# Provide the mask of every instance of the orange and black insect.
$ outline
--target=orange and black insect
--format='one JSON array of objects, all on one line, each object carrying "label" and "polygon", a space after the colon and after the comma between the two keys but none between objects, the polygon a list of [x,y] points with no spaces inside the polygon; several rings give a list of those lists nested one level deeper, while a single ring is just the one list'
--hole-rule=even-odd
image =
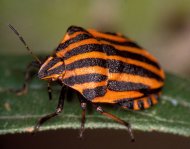
[{"label": "orange and black insect", "polygon": [[[134,136],[131,129],[130,124],[111,114],[104,111],[100,105],[104,103],[109,104],[115,104],[120,105],[123,109],[140,110],[146,109],[157,103],[161,91],[164,84],[164,72],[160,67],[156,59],[141,47],[128,38],[118,33],[101,32],[91,29],[87,29],[75,26],[68,27],[68,29],[63,39],[51,56],[48,57],[43,63],[35,56],[40,67],[38,73],[38,77],[43,80],[47,80],[50,84],[53,80],[62,84],[62,88],[58,104],[55,112],[41,118],[35,127],[34,131],[37,131],[42,123],[57,115],[62,111],[64,102],[65,88],[72,88],[78,92],[82,110],[82,120],[80,132],[80,136],[82,136],[84,129],[86,107],[87,103],[91,103],[99,113],[108,117],[127,127],[132,140],[134,140]],[[26,44],[23,39],[13,27],[9,25],[14,32],[18,35],[29,51],[31,51]],[[50,87],[48,87],[50,96]],[[23,88],[26,88],[26,83]]]}]

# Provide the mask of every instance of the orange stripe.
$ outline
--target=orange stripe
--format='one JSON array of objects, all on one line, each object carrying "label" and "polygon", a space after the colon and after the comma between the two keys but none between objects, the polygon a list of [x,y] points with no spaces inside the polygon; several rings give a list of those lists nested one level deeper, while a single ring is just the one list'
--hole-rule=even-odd
[{"label": "orange stripe", "polygon": [[105,86],[107,82],[105,81],[101,81],[103,82],[91,82],[80,84],[76,84],[73,86],[71,86],[72,88],[77,90],[78,91],[82,94],[83,90],[91,88],[94,88],[98,86]]},{"label": "orange stripe", "polygon": [[139,110],[138,101],[139,100],[134,100],[133,105],[133,110]]},{"label": "orange stripe", "polygon": [[84,34],[86,32],[79,31],[77,32],[73,33],[75,34],[69,35],[67,32],[61,41],[60,43],[64,43],[66,41],[75,37],[80,34]]},{"label": "orange stripe", "polygon": [[39,71],[41,71],[53,58],[51,55],[43,64],[40,68]]},{"label": "orange stripe", "polygon": [[53,75],[43,77],[42,79],[45,80],[49,79],[53,81],[57,80],[62,74],[51,74]]},{"label": "orange stripe", "polygon": [[93,51],[93,52],[78,54],[80,55],[73,56],[70,58],[66,60],[65,61],[66,66],[67,65],[72,63],[75,62],[75,61],[80,59],[81,61],[81,59],[92,58],[97,58],[106,59],[107,55],[106,54],[101,52]]},{"label": "orange stripe", "polygon": [[156,98],[155,99],[154,95],[151,95],[151,99],[153,104],[157,104],[158,102]]},{"label": "orange stripe", "polygon": [[133,47],[124,46],[112,44],[112,43],[105,41],[101,41],[102,43],[107,44],[114,46],[117,50],[123,51],[127,51],[138,54],[142,55],[152,60],[152,61],[157,62],[156,58],[154,58],[151,54],[146,51],[146,50]]},{"label": "orange stripe", "polygon": [[110,56],[107,58],[112,59],[119,60],[125,63],[129,64],[133,64],[137,66],[140,66],[158,75],[162,77],[163,79],[164,77],[164,73],[159,69],[149,64],[136,60],[134,60],[129,58],[125,58],[118,56]]},{"label": "orange stripe", "polygon": [[64,78],[65,79],[73,76],[82,75],[93,73],[99,73],[97,74],[107,75],[107,70],[108,72],[107,68],[105,68],[98,66],[89,66],[91,67],[77,68],[75,69],[70,71],[66,71]]},{"label": "orange stripe", "polygon": [[110,80],[123,81],[131,82],[136,83],[140,83],[150,86],[151,89],[153,89],[157,88],[162,87],[164,83],[156,80],[157,79],[143,77],[141,76],[134,75],[123,73],[109,73],[108,79]]},{"label": "orange stripe", "polygon": [[62,65],[63,63],[64,62],[59,62],[57,63],[47,70],[49,71],[53,69]]},{"label": "orange stripe", "polygon": [[103,33],[97,31],[92,29],[88,29],[88,33],[89,32],[94,36],[100,38],[104,38],[117,41],[120,42],[125,42],[130,40],[128,39],[126,39],[126,38],[115,35],[111,35]]},{"label": "orange stripe", "polygon": [[139,92],[135,91],[130,91],[120,92],[107,90],[106,94],[105,95],[101,97],[97,97],[92,100],[93,103],[99,103],[97,102],[102,103],[117,103],[115,102],[119,99],[126,98],[136,98],[142,96],[143,96],[143,94]]},{"label": "orange stripe", "polygon": [[148,100],[147,102],[148,97],[143,98],[141,99],[143,102],[145,110],[146,109],[150,107],[149,103],[148,105]]},{"label": "orange stripe", "polygon": [[63,57],[65,54],[66,53],[74,48],[87,44],[101,44],[95,39],[88,39],[84,40],[74,43],[70,45],[66,48],[63,50],[57,52],[56,55],[59,57]]}]

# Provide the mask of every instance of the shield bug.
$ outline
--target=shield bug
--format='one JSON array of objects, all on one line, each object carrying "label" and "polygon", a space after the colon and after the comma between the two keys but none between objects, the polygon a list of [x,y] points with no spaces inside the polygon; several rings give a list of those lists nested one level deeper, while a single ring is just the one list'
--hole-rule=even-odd
[{"label": "shield bug", "polygon": [[[158,102],[158,98],[164,84],[164,80],[165,76],[163,71],[155,58],[144,49],[130,39],[119,33],[102,32],[91,29],[85,29],[81,27],[73,26],[68,28],[63,39],[51,56],[50,56],[42,63],[35,55],[34,57],[39,66],[38,77],[51,83],[53,81],[60,83],[63,85],[57,107],[55,112],[41,118],[37,123],[34,129],[35,133],[39,129],[40,125],[49,119],[58,115],[63,109],[65,90],[67,88],[71,88],[77,91],[79,95],[79,99],[82,110],[82,117],[80,135],[82,137],[85,122],[86,108],[87,103],[91,103],[99,113],[114,120],[115,121],[127,127],[132,140],[134,140],[134,136],[130,124],[115,116],[103,110],[100,104],[105,104],[119,105],[121,108],[135,110],[141,110],[149,108]],[[9,26],[19,37],[29,51],[31,52],[23,39],[15,29],[10,24]],[[48,88],[50,97],[51,97],[50,85]],[[26,84],[23,88],[23,91],[26,87]]]}]

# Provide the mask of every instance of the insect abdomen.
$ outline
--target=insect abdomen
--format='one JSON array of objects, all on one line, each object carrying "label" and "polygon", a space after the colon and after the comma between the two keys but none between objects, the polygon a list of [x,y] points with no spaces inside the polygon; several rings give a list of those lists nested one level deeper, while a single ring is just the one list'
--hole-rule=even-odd
[{"label": "insect abdomen", "polygon": [[93,100],[93,102],[103,102],[118,103],[124,108],[129,108],[135,110],[144,109],[142,108],[147,108],[157,103],[157,98],[164,84],[164,73],[157,62],[155,58],[146,51],[136,44],[129,39],[121,35],[112,35],[95,31],[96,30],[90,30],[91,33],[102,42],[108,45],[104,48],[108,56],[108,61],[107,59],[109,71],[108,78],[108,90],[105,97],[98,97]]}]

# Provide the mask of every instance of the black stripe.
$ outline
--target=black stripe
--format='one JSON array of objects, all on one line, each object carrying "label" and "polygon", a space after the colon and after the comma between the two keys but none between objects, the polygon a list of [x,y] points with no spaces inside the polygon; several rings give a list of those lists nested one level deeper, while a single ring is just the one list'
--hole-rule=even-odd
[{"label": "black stripe", "polygon": [[63,43],[59,44],[59,45],[56,50],[57,51],[59,51],[66,48],[70,45],[72,44],[83,40],[92,38],[93,37],[89,34],[80,34],[75,37],[68,40]]},{"label": "black stripe", "polygon": [[133,59],[144,62],[145,63],[152,65],[160,69],[160,66],[158,65],[159,64],[142,55],[134,53],[127,51],[123,51],[115,49],[113,46],[109,45],[105,45],[103,46],[105,53],[106,51],[107,55],[112,55],[121,56],[121,57]]},{"label": "black stripe", "polygon": [[155,62],[139,54],[134,53],[127,51],[121,51],[116,49],[112,46],[104,44],[86,44],[81,46],[80,46],[73,49],[65,54],[65,59],[67,59],[75,55],[78,55],[84,53],[95,51],[104,52],[109,56],[113,55],[120,56],[124,58],[128,58],[133,59],[147,63],[156,67],[160,69],[160,66]]},{"label": "black stripe", "polygon": [[117,33],[111,32],[99,32],[101,33],[111,35],[118,37],[120,37]]},{"label": "black stripe", "polygon": [[[63,60],[62,59],[58,57],[53,57],[48,63],[48,64],[44,66],[46,67],[42,68],[48,70],[49,69],[59,62]],[[46,59],[47,60],[49,57]]]},{"label": "black stripe", "polygon": [[120,101],[117,103],[121,106],[125,107],[129,109],[134,109],[134,100],[131,100],[127,101]]},{"label": "black stripe", "polygon": [[71,26],[67,29],[67,33],[70,35],[74,34],[73,33],[81,31],[84,32],[88,33],[84,28],[76,26]]},{"label": "black stripe", "polygon": [[133,47],[140,49],[142,49],[142,47],[141,47],[137,44],[133,42],[129,41],[121,42],[118,41],[105,38],[98,38],[96,39],[101,40],[109,42],[112,44],[124,46]]},{"label": "black stripe", "polygon": [[61,65],[51,70],[47,71],[47,76],[54,74],[58,74],[62,73],[65,69],[64,65]]},{"label": "black stripe", "polygon": [[144,108],[144,102],[140,99],[138,99],[137,102],[138,108],[141,110],[145,109]]},{"label": "black stripe", "polygon": [[153,78],[159,81],[163,81],[163,78],[162,78],[158,75],[150,71],[145,69],[142,67],[131,64],[128,64],[121,61],[115,60],[107,60],[108,65],[109,69],[110,72],[115,73],[125,73],[130,74],[137,75],[150,78]]},{"label": "black stripe", "polygon": [[109,72],[116,73],[126,73],[135,75],[139,75],[140,76],[153,78],[160,81],[164,81],[163,80],[161,77],[154,73],[139,66],[134,65],[121,62],[122,61],[114,60],[108,60],[97,58],[85,58],[87,59],[82,59],[74,62],[65,66],[66,70],[72,70],[78,68],[93,66],[100,66],[106,68],[108,67],[109,68]]},{"label": "black stripe", "polygon": [[83,92],[83,94],[87,100],[93,100],[94,98],[104,96],[106,92],[107,87],[105,86],[101,86],[91,89],[85,89]]},{"label": "black stripe", "polygon": [[46,65],[39,71],[41,72],[38,72],[38,77],[41,78],[48,76],[52,74],[56,74],[57,72],[57,74],[62,73],[65,69],[64,64],[63,64],[55,69],[48,71],[48,69],[49,69],[55,65],[57,63],[61,61],[62,61],[62,59],[57,57],[53,57],[53,59]]},{"label": "black stripe", "polygon": [[[77,60],[74,62],[65,66],[66,68],[66,70],[72,70],[78,68],[93,66],[98,66],[102,67],[107,68],[107,61],[105,59],[95,58],[85,58],[87,59],[82,59],[77,61]],[[91,68],[86,68],[89,69]]]},{"label": "black stripe", "polygon": [[[144,89],[138,90],[146,96],[150,95],[151,94],[155,94],[155,95],[160,92],[162,89],[162,87],[158,87],[160,88],[152,89]],[[158,100],[158,95],[157,98]],[[155,96],[155,97],[156,97],[157,96]]]},{"label": "black stripe", "polygon": [[78,55],[84,53],[93,52],[91,51],[105,52],[103,50],[103,46],[100,44],[84,44],[86,45],[82,45],[73,49],[65,54],[65,59],[67,59],[73,56]]},{"label": "black stripe", "polygon": [[63,80],[64,83],[70,86],[72,86],[76,84],[81,84],[89,82],[98,82],[105,81],[107,78],[107,76],[95,73],[91,74],[89,74],[81,75],[73,76]]},{"label": "black stripe", "polygon": [[108,87],[110,90],[117,91],[133,91],[142,90],[146,90],[150,88],[150,87],[141,83],[127,82],[121,81],[109,80],[108,83]]},{"label": "black stripe", "polygon": [[151,97],[147,97],[147,101],[149,106],[153,106],[153,103]]}]

